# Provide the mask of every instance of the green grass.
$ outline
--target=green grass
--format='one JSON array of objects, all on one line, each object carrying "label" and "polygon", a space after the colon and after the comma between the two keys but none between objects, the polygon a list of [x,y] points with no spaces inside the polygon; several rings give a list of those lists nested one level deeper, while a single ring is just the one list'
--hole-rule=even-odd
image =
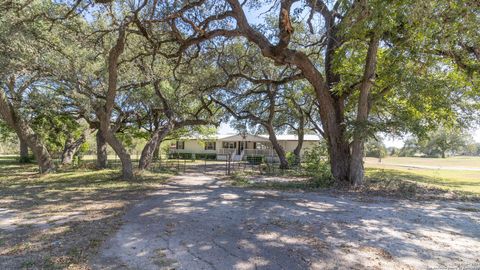
[{"label": "green grass", "polygon": [[385,183],[392,183],[405,182],[405,181],[430,187],[472,195],[479,196],[480,194],[480,177],[476,176],[480,173],[478,172],[439,170],[408,169],[404,168],[387,169],[382,168],[366,168],[366,175],[367,181],[374,182],[381,181]]},{"label": "green grass", "polygon": [[[382,163],[387,164],[396,165],[400,164],[409,165],[434,166],[445,167],[451,167],[474,168],[480,168],[480,156],[457,156],[459,157],[437,158],[409,157],[387,157],[382,159]],[[378,164],[378,158],[366,158],[365,160],[367,164],[373,165]]]},{"label": "green grass", "polygon": [[[366,158],[367,177],[385,178],[388,181],[395,178],[395,181],[408,181],[440,189],[458,192],[466,194],[480,195],[480,171],[476,170],[468,170],[468,168],[475,169],[480,167],[480,157],[458,156],[460,157],[438,158],[406,157],[390,157],[382,159],[380,164],[376,158]],[[439,169],[435,168],[418,168],[413,166],[421,166],[440,167]],[[399,165],[411,165],[411,167]]]}]

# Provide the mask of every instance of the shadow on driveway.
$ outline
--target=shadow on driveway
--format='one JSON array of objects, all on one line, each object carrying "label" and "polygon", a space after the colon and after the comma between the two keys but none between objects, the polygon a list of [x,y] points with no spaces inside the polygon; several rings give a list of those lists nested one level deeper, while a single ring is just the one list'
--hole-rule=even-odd
[{"label": "shadow on driveway", "polygon": [[412,269],[434,267],[453,267],[479,265],[480,243],[480,203],[438,201],[418,202],[406,200],[392,200],[380,197],[361,199],[353,195],[332,195],[323,193],[258,190],[229,187],[220,179],[199,173],[190,173],[177,177],[162,189],[148,196],[128,212],[124,218],[124,224],[112,238],[105,242],[98,256],[91,261],[93,269],[322,269],[349,268]]}]

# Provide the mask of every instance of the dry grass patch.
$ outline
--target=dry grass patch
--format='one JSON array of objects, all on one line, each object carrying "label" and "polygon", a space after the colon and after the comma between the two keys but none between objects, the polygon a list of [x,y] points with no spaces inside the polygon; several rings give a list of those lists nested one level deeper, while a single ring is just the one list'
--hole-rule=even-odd
[{"label": "dry grass patch", "polygon": [[0,269],[88,269],[87,262],[88,258],[97,251],[104,239],[121,225],[121,217],[130,204],[143,198],[148,190],[165,183],[170,175],[146,173],[131,182],[118,179],[118,172],[113,170],[90,171],[82,170],[64,170],[60,172],[44,176],[38,176],[35,165],[19,165],[12,160],[2,159],[0,165]]},{"label": "dry grass patch", "polygon": [[415,198],[450,199],[469,199],[476,200],[480,199],[480,194],[478,187],[480,184],[480,180],[467,181],[458,177],[440,177],[403,170],[392,169],[366,168],[366,182],[364,190],[372,192],[380,192],[388,194],[392,194]]}]

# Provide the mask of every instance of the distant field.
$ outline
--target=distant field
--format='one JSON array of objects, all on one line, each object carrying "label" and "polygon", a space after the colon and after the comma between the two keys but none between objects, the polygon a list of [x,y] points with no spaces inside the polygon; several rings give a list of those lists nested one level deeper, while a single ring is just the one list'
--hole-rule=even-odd
[{"label": "distant field", "polygon": [[[382,159],[382,163],[387,164],[404,164],[432,166],[449,167],[475,168],[480,169],[480,157],[464,156],[459,157],[439,158],[432,158],[410,157],[388,157]],[[365,160],[367,164],[378,164],[378,158],[366,158]]]},{"label": "distant field", "polygon": [[[420,158],[398,157],[383,158],[380,164],[376,158],[366,158],[365,163],[366,167],[370,169],[370,175],[374,174],[379,175],[380,169],[388,176],[408,180],[433,186],[446,189],[470,193],[480,194],[480,170],[475,170],[480,168],[480,157],[456,157],[441,159],[443,158]],[[435,168],[419,168],[414,166],[427,166]]]}]

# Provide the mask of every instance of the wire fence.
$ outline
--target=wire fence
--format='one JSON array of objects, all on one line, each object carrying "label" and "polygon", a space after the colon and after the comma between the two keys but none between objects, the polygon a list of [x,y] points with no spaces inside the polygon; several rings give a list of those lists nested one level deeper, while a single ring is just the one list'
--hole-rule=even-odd
[{"label": "wire fence", "polygon": [[[260,161],[250,160],[243,160],[237,161],[232,159],[231,155],[226,154],[213,159],[206,157],[202,159],[192,159],[184,158],[180,155],[162,155],[154,159],[150,165],[148,170],[155,172],[189,173],[193,172],[211,174],[221,174],[228,175],[240,172],[249,172],[261,174],[281,174],[295,170],[300,168],[295,168],[288,170],[281,169],[279,163],[274,160],[264,159]],[[85,155],[82,159],[74,160],[73,167],[96,168],[97,160],[95,155]],[[122,166],[120,158],[115,154],[110,154],[107,159],[107,168],[112,169],[121,169]],[[140,157],[140,153],[133,152],[130,156],[134,167],[138,166]],[[60,159],[55,159],[56,163],[60,164]]]}]

